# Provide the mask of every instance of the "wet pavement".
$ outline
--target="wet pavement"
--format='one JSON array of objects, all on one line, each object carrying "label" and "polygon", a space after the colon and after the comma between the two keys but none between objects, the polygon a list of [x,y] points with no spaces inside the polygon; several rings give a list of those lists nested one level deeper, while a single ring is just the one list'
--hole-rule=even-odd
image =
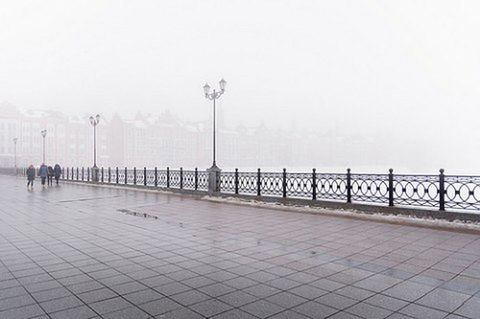
[{"label": "wet pavement", "polygon": [[480,236],[476,235],[357,220],[248,207],[198,200],[191,197],[68,184],[43,189],[36,183],[34,191],[27,191],[24,180],[0,175],[0,318],[276,318],[450,318],[480,318]]}]

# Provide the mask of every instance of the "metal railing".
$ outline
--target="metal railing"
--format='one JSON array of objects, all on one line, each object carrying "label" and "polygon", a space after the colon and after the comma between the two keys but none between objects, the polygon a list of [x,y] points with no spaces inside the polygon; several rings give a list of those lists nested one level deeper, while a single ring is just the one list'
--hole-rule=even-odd
[{"label": "metal railing", "polygon": [[[236,168],[234,171],[221,172],[218,186],[221,194],[274,197],[283,198],[306,199],[314,201],[325,201],[403,207],[464,211],[480,211],[480,176],[463,176],[445,175],[443,169],[436,175],[416,175],[394,174],[392,170],[385,174],[362,174],[352,173],[349,168],[345,173],[318,173],[314,168],[310,173],[280,172],[263,172],[259,169],[255,172],[240,172]],[[207,171],[191,170],[173,170],[168,167],[166,169],[128,168],[101,168],[99,174],[99,183],[143,186],[196,191],[209,191],[209,176]],[[62,170],[62,179],[70,181],[92,181],[93,171],[89,168],[69,167]],[[26,169],[20,169],[24,174]]]},{"label": "metal railing", "polygon": [[[178,189],[207,191],[208,187],[206,171],[200,171],[196,168],[193,170],[184,170],[181,168],[178,170],[172,170],[168,167],[164,170],[156,168],[152,169],[142,168],[121,168],[117,167],[113,168],[110,167],[106,168],[101,167],[99,173],[99,183],[140,186]],[[88,168],[68,167],[63,169],[62,174],[62,179],[69,181],[83,181],[85,182],[92,181],[92,171]]]}]

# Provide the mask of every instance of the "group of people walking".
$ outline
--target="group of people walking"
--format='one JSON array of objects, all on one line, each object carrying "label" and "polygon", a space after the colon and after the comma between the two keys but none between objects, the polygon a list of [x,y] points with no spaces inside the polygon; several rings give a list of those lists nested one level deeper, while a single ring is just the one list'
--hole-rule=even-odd
[{"label": "group of people walking", "polygon": [[[62,173],[62,170],[59,164],[55,164],[55,167],[45,165],[43,162],[38,171],[38,175],[41,179],[41,184],[44,188],[46,182],[49,186],[53,185],[53,180],[55,177],[56,184],[58,185],[60,177]],[[36,175],[36,170],[34,166],[30,165],[26,171],[27,179],[27,189],[33,189],[33,185]]]}]

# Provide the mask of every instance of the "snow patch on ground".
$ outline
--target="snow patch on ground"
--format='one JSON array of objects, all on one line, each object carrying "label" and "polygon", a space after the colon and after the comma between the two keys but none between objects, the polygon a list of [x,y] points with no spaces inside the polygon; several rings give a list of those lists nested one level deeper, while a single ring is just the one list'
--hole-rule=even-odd
[{"label": "snow patch on ground", "polygon": [[[247,199],[231,197],[218,197],[205,195],[200,198],[207,201],[240,205],[262,208],[272,209],[290,212],[295,212],[315,214],[321,214],[329,216],[345,217],[371,221],[385,222],[390,223],[404,225],[437,228],[448,230],[468,231],[472,231],[480,233],[480,222],[469,222],[458,220],[451,221],[435,219],[427,217],[423,218],[410,215],[398,215],[375,213],[367,213],[359,210],[349,209],[329,209],[320,207],[305,205],[294,205],[296,204],[287,205],[277,202],[266,202],[253,199]],[[118,187],[113,184],[96,184],[86,183],[83,185],[137,191],[151,193],[157,193],[180,196],[191,196],[194,194],[183,194],[176,192],[166,190],[142,188],[127,186]],[[70,183],[79,185],[78,183],[70,182]]]},{"label": "snow patch on ground", "polygon": [[202,199],[214,202],[234,204],[260,208],[265,208],[293,212],[320,214],[331,216],[345,217],[365,220],[385,222],[398,224],[456,230],[467,230],[480,232],[480,222],[469,222],[458,220],[451,221],[434,219],[429,217],[421,218],[416,216],[404,215],[398,215],[375,213],[367,213],[362,211],[350,209],[330,209],[306,205],[302,206],[298,205],[286,205],[276,202],[265,202],[252,199],[250,200],[231,197],[218,197],[204,196]]}]

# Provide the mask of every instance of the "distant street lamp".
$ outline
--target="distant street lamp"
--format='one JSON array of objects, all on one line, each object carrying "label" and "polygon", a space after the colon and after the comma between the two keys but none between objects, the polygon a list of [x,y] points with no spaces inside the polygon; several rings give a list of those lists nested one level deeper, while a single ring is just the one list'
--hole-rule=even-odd
[{"label": "distant street lamp", "polygon": [[90,115],[89,121],[90,119],[90,123],[93,127],[94,131],[94,163],[92,171],[92,176],[93,181],[97,182],[98,180],[98,168],[96,164],[96,127],[99,123],[100,119],[100,115],[98,113],[95,117],[91,116]]},{"label": "distant street lamp", "polygon": [[15,173],[17,173],[17,154],[16,149],[18,138],[14,137],[16,138],[13,138],[14,148],[14,163]]},{"label": "distant street lamp", "polygon": [[223,78],[219,81],[220,91],[216,91],[215,88],[211,94],[210,91],[210,87],[207,82],[203,87],[205,95],[206,98],[213,101],[213,161],[212,168],[217,168],[216,163],[216,99],[218,99],[225,91],[226,82]]},{"label": "distant street lamp", "polygon": [[43,130],[42,129],[41,134],[43,138],[43,163],[45,163],[45,139],[47,132],[47,130]]}]

